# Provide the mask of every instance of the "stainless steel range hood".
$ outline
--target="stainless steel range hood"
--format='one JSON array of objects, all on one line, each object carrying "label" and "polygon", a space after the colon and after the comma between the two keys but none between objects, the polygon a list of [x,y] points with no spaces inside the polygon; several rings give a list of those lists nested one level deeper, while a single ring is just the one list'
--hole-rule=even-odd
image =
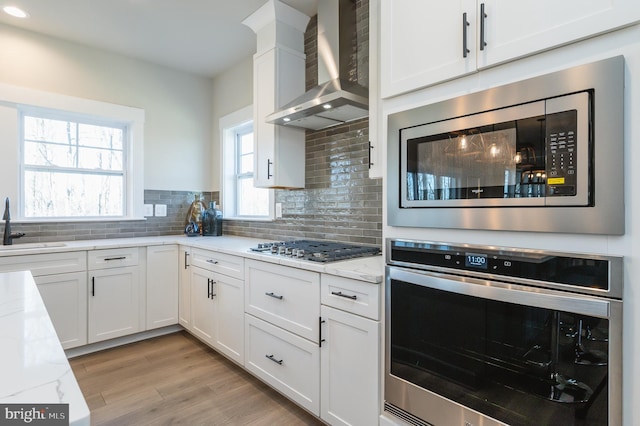
[{"label": "stainless steel range hood", "polygon": [[355,6],[353,0],[320,0],[318,4],[318,85],[267,117],[267,123],[315,130],[319,130],[366,117],[368,116],[368,89],[354,81],[357,74],[352,78],[349,77],[357,50],[354,40],[356,28]]}]

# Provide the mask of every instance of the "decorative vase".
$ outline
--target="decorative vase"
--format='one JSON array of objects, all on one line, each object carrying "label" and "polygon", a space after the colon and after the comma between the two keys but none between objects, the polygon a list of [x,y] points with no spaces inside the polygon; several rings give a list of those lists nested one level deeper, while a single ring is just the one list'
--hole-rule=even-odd
[{"label": "decorative vase", "polygon": [[222,212],[216,208],[216,201],[211,201],[207,210],[203,212],[203,216],[202,223],[203,221],[202,232],[203,236],[222,236]]},{"label": "decorative vase", "polygon": [[201,194],[194,194],[194,200],[188,210],[187,216],[185,222],[186,226],[187,224],[194,222],[197,226],[198,233],[202,228],[202,214],[206,209],[206,205],[201,199]]}]

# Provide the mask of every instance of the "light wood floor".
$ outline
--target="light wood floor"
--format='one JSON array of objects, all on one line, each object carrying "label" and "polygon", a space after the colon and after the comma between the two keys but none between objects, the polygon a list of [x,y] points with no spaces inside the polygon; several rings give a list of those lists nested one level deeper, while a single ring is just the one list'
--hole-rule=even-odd
[{"label": "light wood floor", "polygon": [[71,359],[70,363],[90,409],[92,425],[194,425],[270,425],[323,425],[320,421],[236,365],[184,332],[173,334]]}]

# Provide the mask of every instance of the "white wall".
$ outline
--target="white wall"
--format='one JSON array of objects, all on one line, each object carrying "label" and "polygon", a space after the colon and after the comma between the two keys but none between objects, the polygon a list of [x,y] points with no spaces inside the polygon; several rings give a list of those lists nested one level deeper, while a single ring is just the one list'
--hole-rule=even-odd
[{"label": "white wall", "polygon": [[[12,85],[145,109],[145,119],[144,189],[179,190],[211,190],[211,94],[212,80],[205,77],[192,75],[149,63],[67,42],[0,24],[0,82]],[[3,144],[12,142],[0,139],[0,149]]]},{"label": "white wall", "polygon": [[[476,244],[483,244],[617,255],[624,255],[623,344],[623,416],[625,426],[640,425],[640,362],[640,191],[640,171],[635,162],[640,159],[640,24],[632,27],[483,71],[479,73],[386,101],[383,105],[383,116],[402,110],[471,92],[577,65],[619,55],[625,55],[625,104],[624,124],[625,142],[624,184],[626,231],[624,236],[605,236],[438,229],[421,229],[384,226],[382,235],[389,237]],[[385,187],[384,223],[386,224],[386,191]],[[617,186],[610,190],[620,190]],[[384,123],[384,135],[387,130]]]},{"label": "white wall", "polygon": [[253,99],[253,58],[249,57],[217,76],[213,79],[212,132],[213,141],[212,146],[212,190],[220,190],[221,183],[221,171],[222,173],[220,150],[220,137],[219,122],[220,118],[247,106],[252,105]]}]

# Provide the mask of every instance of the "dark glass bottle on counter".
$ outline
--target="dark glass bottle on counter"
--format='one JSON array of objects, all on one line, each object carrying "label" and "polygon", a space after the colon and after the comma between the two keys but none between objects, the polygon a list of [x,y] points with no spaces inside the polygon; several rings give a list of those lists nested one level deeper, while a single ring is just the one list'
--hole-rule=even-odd
[{"label": "dark glass bottle on counter", "polygon": [[216,208],[216,201],[211,201],[208,208],[203,212],[202,225],[202,236],[222,236],[222,212]]}]

